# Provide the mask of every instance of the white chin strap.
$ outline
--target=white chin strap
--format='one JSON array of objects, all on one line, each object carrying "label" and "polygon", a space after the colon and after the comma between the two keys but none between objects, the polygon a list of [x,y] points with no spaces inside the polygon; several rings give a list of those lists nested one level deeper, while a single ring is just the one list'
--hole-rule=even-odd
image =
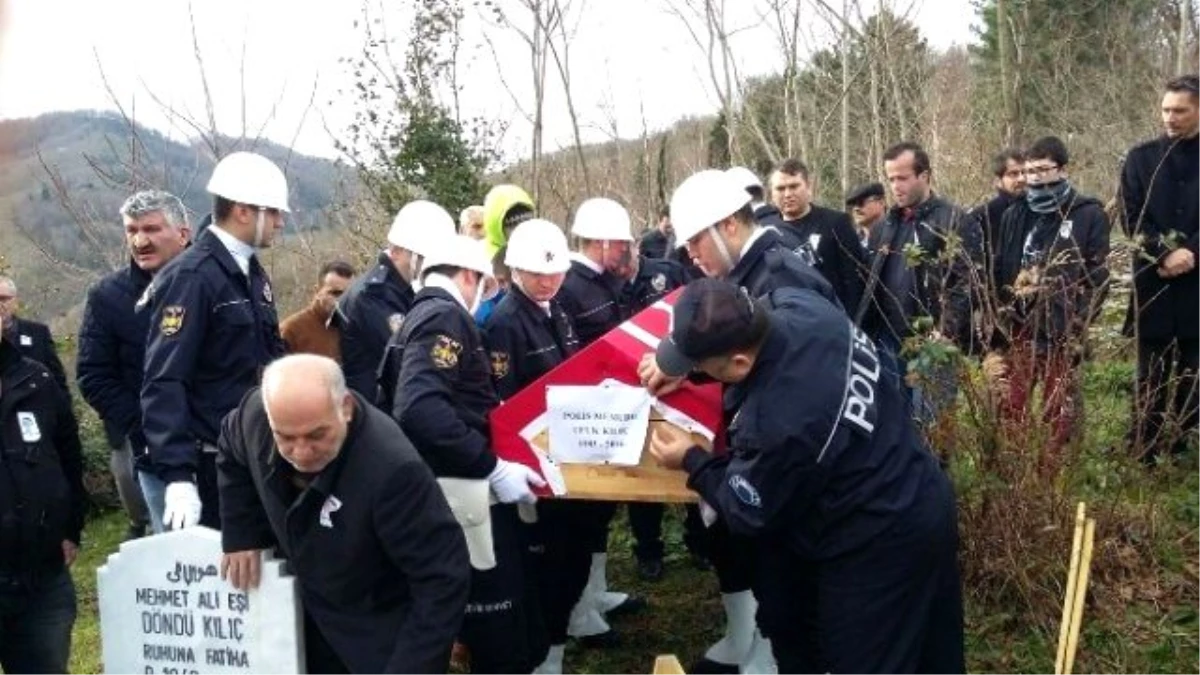
[{"label": "white chin strap", "polygon": [[730,253],[726,242],[723,236],[715,224],[710,228],[714,244],[723,262],[727,268],[727,272],[733,268],[736,262]]},{"label": "white chin strap", "polygon": [[266,226],[265,213],[265,209],[259,207],[257,211],[257,218],[255,228],[254,246],[257,248],[262,248],[264,243],[264,238]]},{"label": "white chin strap", "polygon": [[478,273],[477,281],[473,296],[468,312],[471,316],[475,316],[482,303],[483,289],[483,284],[486,276]]}]

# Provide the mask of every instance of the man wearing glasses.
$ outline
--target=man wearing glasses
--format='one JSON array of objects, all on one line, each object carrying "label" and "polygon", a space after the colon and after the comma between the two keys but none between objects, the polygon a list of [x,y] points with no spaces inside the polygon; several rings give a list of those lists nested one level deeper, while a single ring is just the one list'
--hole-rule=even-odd
[{"label": "man wearing glasses", "polygon": [[[1196,374],[1200,361],[1200,277],[1197,266],[1200,213],[1200,155],[1197,148],[1200,119],[1200,81],[1195,74],[1175,78],[1167,83],[1160,108],[1165,134],[1132,149],[1126,158],[1121,183],[1125,230],[1138,247],[1132,260],[1134,285],[1125,332],[1136,337],[1138,353],[1138,385],[1130,443],[1132,451],[1149,464],[1165,450],[1177,455],[1185,452],[1188,439],[1195,436],[1198,414]],[[1172,378],[1175,382],[1173,401],[1167,402]],[[1166,433],[1167,428],[1177,428],[1177,433]],[[1167,424],[1172,417],[1179,426]]]},{"label": "man wearing glasses", "polygon": [[1067,171],[1069,154],[1061,139],[1051,136],[1039,139],[1027,150],[1024,171],[1027,184],[1024,200],[1004,211],[997,240],[996,273],[999,305],[997,333],[992,343],[1008,344],[1001,375],[1003,387],[1001,411],[1014,429],[1028,429],[1029,398],[1039,379],[1043,385],[1043,417],[1049,424],[1047,444],[1029,443],[1029,447],[1044,447],[1039,463],[1048,475],[1058,466],[1059,453],[1071,437],[1082,405],[1076,372],[1083,355],[1089,325],[1107,293],[1110,222],[1099,200],[1079,193],[1071,183]]}]

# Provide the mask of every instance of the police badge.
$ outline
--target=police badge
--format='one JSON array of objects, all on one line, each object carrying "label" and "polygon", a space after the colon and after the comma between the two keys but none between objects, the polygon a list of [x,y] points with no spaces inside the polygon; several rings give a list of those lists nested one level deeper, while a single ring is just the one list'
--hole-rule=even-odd
[{"label": "police badge", "polygon": [[449,369],[457,366],[459,355],[462,350],[462,344],[446,335],[438,335],[436,339],[435,343],[430,352],[430,356],[433,363],[438,369]]},{"label": "police badge", "polygon": [[493,378],[499,379],[505,377],[509,372],[509,355],[505,352],[493,351],[489,354]]},{"label": "police badge", "polygon": [[655,291],[660,293],[664,291],[666,287],[666,279],[665,274],[659,273],[652,278],[651,282],[651,286]]},{"label": "police badge", "polygon": [[388,317],[388,324],[390,332],[394,334],[399,331],[403,324],[405,317],[404,313],[394,313]]},{"label": "police badge", "polygon": [[185,313],[185,308],[179,305],[171,305],[164,308],[160,322],[160,333],[165,337],[170,337],[175,335],[182,329]]},{"label": "police badge", "polygon": [[264,299],[267,303],[273,303],[273,294],[270,283],[268,282],[264,284],[262,295]]},{"label": "police badge", "polygon": [[1073,221],[1069,219],[1065,219],[1062,223],[1059,230],[1059,237],[1065,239],[1072,237]]}]

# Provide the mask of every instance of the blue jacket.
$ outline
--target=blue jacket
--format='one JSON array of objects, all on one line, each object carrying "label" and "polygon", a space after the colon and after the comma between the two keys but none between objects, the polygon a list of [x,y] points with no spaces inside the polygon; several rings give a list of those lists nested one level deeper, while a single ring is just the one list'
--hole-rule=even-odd
[{"label": "blue jacket", "polygon": [[349,387],[361,394],[370,402],[377,398],[376,383],[377,372],[390,337],[399,329],[413,305],[414,293],[411,285],[402,278],[386,253],[380,253],[375,267],[358,278],[339,301],[331,318],[331,324],[338,329],[343,370]]},{"label": "blue jacket", "polygon": [[76,378],[83,398],[97,413],[103,422],[110,447],[120,448],[125,439],[129,439],[135,455],[143,454],[146,444],[142,430],[140,397],[149,314],[135,311],[135,305],[150,284],[151,276],[131,261],[127,268],[116,271],[104,277],[88,290],[79,336]]},{"label": "blue jacket", "polygon": [[671,259],[655,259],[641,256],[638,272],[634,278],[627,282],[622,291],[622,304],[625,308],[627,317],[636,314],[676,289],[687,284],[690,278],[684,267]]},{"label": "blue jacket", "polygon": [[155,471],[166,483],[192,479],[204,444],[216,446],[222,418],[238,405],[245,392],[258,384],[263,367],[285,352],[267,273],[254,261],[247,279],[230,253],[210,227],[194,243],[158,273],[147,290],[140,311],[147,311],[148,333],[141,400],[143,429]]},{"label": "blue jacket", "polygon": [[485,478],[495,468],[496,458],[490,447],[488,416],[498,402],[492,380],[492,370],[478,328],[469,313],[444,289],[428,287],[420,291],[402,328],[392,336],[380,367],[381,408],[390,413],[438,477]]},{"label": "blue jacket", "polygon": [[598,273],[577,260],[573,260],[556,299],[576,329],[581,347],[585,347],[618,325],[627,317],[621,302],[621,290],[624,282],[606,270]]},{"label": "blue jacket", "polygon": [[935,457],[926,448],[911,421],[894,360],[832,304],[808,290],[780,289],[762,300],[770,309],[770,326],[748,378],[725,389],[724,404],[728,422],[729,453],[714,457],[696,446],[688,451],[683,462],[692,488],[719,512],[734,533],[780,538],[797,554],[815,561],[832,559],[870,544],[874,537],[907,520],[929,515],[922,502],[951,488]]},{"label": "blue jacket", "polygon": [[838,307],[840,303],[831,284],[814,268],[785,247],[778,232],[768,227],[743,253],[728,275],[727,280],[746,289],[750,296],[757,299],[779,288],[794,288],[812,290]]},{"label": "blue jacket", "polygon": [[532,382],[563,362],[579,350],[580,342],[570,321],[555,298],[549,305],[549,314],[518,289],[514,289],[497,307],[482,330],[497,396],[502,400],[510,398]]}]

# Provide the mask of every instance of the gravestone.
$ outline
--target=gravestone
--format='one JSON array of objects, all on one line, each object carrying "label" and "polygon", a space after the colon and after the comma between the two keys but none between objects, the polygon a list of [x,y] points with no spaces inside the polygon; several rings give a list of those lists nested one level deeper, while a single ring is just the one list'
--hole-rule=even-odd
[{"label": "gravestone", "polygon": [[205,527],[195,527],[125,542],[97,572],[104,670],[108,673],[304,673],[302,617],[294,578],[284,574],[283,562],[264,552],[260,585],[246,594],[220,578],[221,533]]}]

